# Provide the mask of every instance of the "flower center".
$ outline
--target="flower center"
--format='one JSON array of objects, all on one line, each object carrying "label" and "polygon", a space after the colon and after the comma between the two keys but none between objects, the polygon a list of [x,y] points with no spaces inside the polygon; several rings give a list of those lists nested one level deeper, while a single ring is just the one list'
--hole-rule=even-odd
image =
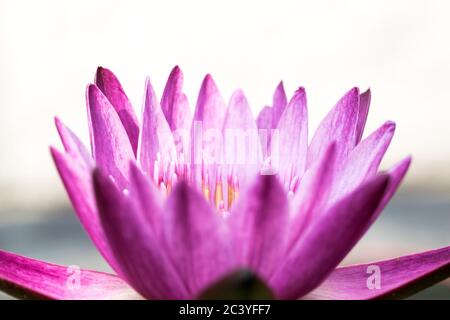
[{"label": "flower center", "polygon": [[[223,167],[219,165],[208,165],[202,164],[200,167],[201,179],[199,183],[200,190],[207,201],[211,203],[221,215],[226,216],[239,195],[240,189],[239,179],[234,166],[230,165],[226,167],[227,174],[223,173]],[[193,175],[191,167],[185,160],[183,153],[179,154],[177,161],[164,161],[158,152],[153,168],[153,180],[163,195],[168,196],[171,192],[173,187],[178,180],[183,180],[196,185],[196,180]],[[271,175],[276,174],[286,191],[289,199],[293,197],[298,188],[300,181],[299,177],[290,170],[283,176],[277,174],[273,166],[269,156],[260,167],[260,174],[267,175]],[[226,181],[224,181],[224,175],[226,175]]]}]

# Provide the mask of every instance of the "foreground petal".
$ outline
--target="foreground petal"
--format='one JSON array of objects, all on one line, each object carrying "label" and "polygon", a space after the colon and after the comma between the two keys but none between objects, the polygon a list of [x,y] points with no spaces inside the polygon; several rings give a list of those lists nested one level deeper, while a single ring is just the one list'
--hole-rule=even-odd
[{"label": "foreground petal", "polygon": [[76,266],[63,266],[40,261],[0,250],[0,290],[4,291],[18,298],[27,299],[50,299],[77,300],[86,299],[90,300],[105,299],[140,299],[141,297],[133,290],[125,282],[115,275],[99,272],[81,269]]},{"label": "foreground petal", "polygon": [[76,214],[85,230],[96,247],[105,259],[117,273],[119,269],[104,234],[103,228],[100,222],[95,201],[94,191],[92,185],[91,170],[81,166],[69,154],[65,154],[52,147],[50,149],[54,162]]},{"label": "foreground petal", "polygon": [[105,172],[113,177],[120,188],[126,188],[128,182],[129,168],[129,162],[135,159],[135,155],[123,125],[112,105],[99,89],[94,85],[87,86],[87,101],[91,138],[92,151],[97,165],[105,170]]},{"label": "foreground petal", "polygon": [[339,162],[347,156],[349,152],[353,149],[356,143],[356,127],[358,118],[359,98],[359,91],[357,88],[353,88],[341,98],[334,108],[332,109],[322,121],[316,131],[311,141],[308,151],[308,167],[320,159],[322,154],[326,151],[328,146],[335,140],[337,143],[337,158]]},{"label": "foreground petal", "polygon": [[147,222],[152,229],[156,236],[160,236],[161,222],[161,214],[164,201],[162,193],[156,187],[153,181],[150,180],[149,177],[143,174],[136,164],[131,163],[130,178],[130,185],[129,196],[144,214]]},{"label": "foreground petal", "polygon": [[305,170],[308,145],[308,127],[306,94],[304,88],[299,88],[295,93],[289,104],[280,119],[277,128],[277,133],[278,137],[273,136],[271,142],[271,155],[272,163],[278,170],[279,175],[285,182],[290,183],[290,179],[295,176],[301,178]]},{"label": "foreground petal", "polygon": [[283,255],[287,238],[288,216],[288,200],[282,186],[275,175],[259,175],[246,191],[244,195],[239,197],[230,214],[229,221],[230,228],[233,244],[233,248],[239,266],[251,269],[263,279],[268,280],[270,276],[280,262]]},{"label": "foreground petal", "polygon": [[[107,237],[112,248],[117,262],[120,263],[121,271],[119,275],[145,297],[155,299],[180,299],[187,298],[187,293],[166,252],[159,240],[147,218],[146,212],[142,211],[142,206],[136,203],[117,189],[107,176],[96,170],[94,174],[94,186],[101,219]],[[151,209],[160,211],[163,209],[154,204]]]},{"label": "foreground petal", "polygon": [[191,296],[195,297],[205,288],[216,281],[230,271],[234,263],[228,238],[226,226],[218,215],[206,201],[202,195],[187,185],[184,181],[180,181],[174,188],[166,204],[163,217],[164,238],[167,246],[167,251],[177,270],[187,287]]},{"label": "foreground petal", "polygon": [[[142,126],[139,138],[138,155],[138,159],[141,167],[148,175],[153,177],[155,161],[159,161],[158,165],[160,169],[165,170],[167,166],[170,162],[175,160],[176,154],[173,137],[169,126],[162,111],[153,88],[148,77],[146,80],[144,101],[142,122]],[[162,175],[162,170],[159,174]]]},{"label": "foreground petal", "polygon": [[136,154],[138,141],[139,129],[138,121],[132,106],[119,81],[115,75],[109,70],[99,66],[96,73],[95,82],[96,85],[108,99],[116,111],[126,131],[135,154]]},{"label": "foreground petal", "polygon": [[371,219],[383,196],[389,180],[387,175],[380,175],[366,183],[332,207],[320,217],[314,221],[297,242],[271,280],[270,284],[279,298],[286,299],[295,299],[302,296],[317,286],[338,264],[346,255],[361,237]]},{"label": "foreground petal", "polygon": [[296,243],[310,223],[322,213],[326,210],[329,196],[331,191],[335,176],[335,169],[336,165],[335,160],[336,145],[333,143],[320,161],[308,170],[303,176],[294,197],[291,202],[291,224],[289,232],[288,250],[292,249],[293,245]]},{"label": "foreground petal", "polygon": [[[307,299],[334,299],[343,300],[350,299],[354,300],[367,299],[398,299],[407,297],[443,280],[450,277],[450,247],[443,248],[383,261],[379,261],[365,264],[338,268],[330,274],[326,280],[316,289],[303,298]],[[378,285],[371,280],[371,275],[375,275],[375,271],[380,276]]]}]

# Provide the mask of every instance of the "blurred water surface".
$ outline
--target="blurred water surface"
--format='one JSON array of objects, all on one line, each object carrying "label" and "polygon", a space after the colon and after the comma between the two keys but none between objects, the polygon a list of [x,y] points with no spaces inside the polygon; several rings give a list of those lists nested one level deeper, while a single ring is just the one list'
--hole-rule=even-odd
[{"label": "blurred water surface", "polygon": [[[409,193],[396,196],[370,230],[344,261],[344,265],[349,264],[384,259],[415,252],[450,245],[450,199],[445,195],[422,195]],[[84,268],[106,271],[111,270],[96,251],[70,208],[62,208],[48,212],[35,220],[20,221],[21,213],[1,212],[0,217],[0,248],[35,258],[66,265],[77,265]],[[450,299],[450,283],[447,281],[426,290],[412,297],[422,299]],[[4,299],[8,297],[0,293],[0,298]],[[13,213],[18,219],[10,219]]]}]

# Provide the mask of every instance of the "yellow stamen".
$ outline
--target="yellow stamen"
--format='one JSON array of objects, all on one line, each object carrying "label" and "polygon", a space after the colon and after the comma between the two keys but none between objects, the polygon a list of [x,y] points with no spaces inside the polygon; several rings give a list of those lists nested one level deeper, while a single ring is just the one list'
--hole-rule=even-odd
[{"label": "yellow stamen", "polygon": [[230,208],[234,201],[234,188],[233,188],[231,183],[229,183],[228,186],[228,209]]},{"label": "yellow stamen", "polygon": [[168,181],[166,187],[167,191],[166,189],[167,196],[168,195],[170,194],[172,189],[172,185],[171,181]]},{"label": "yellow stamen", "polygon": [[222,184],[221,182],[217,182],[216,184],[214,197],[214,201],[217,211],[218,209],[219,211],[221,202],[223,203],[223,191]]},{"label": "yellow stamen", "polygon": [[208,183],[205,183],[205,181],[202,181],[202,190],[203,194],[207,201],[210,201],[210,188]]}]

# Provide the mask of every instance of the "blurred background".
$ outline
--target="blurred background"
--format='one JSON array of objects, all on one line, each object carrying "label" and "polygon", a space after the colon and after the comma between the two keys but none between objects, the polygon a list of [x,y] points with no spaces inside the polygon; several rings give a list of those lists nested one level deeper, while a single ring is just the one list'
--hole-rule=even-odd
[{"label": "blurred background", "polygon": [[[307,89],[311,133],[321,119],[342,95],[353,86],[372,89],[372,101],[366,134],[388,120],[397,122],[396,135],[382,165],[387,168],[407,155],[413,155],[413,164],[399,192],[380,219],[343,264],[391,257],[450,244],[450,2],[445,0],[311,1],[113,1],[0,0],[0,248],[58,263],[109,270],[95,251],[75,218],[48,151],[49,145],[61,146],[52,120],[56,114],[88,144],[84,93],[86,84],[92,82],[97,65],[108,67],[118,75],[136,110],[140,111],[145,77],[150,76],[160,96],[171,67],[179,64],[185,75],[185,91],[193,107],[203,75],[212,73],[226,101],[235,88],[243,88],[255,114],[264,106],[271,103],[273,89],[283,79],[288,93],[292,94],[299,85]],[[450,285],[442,283],[415,297],[450,299]]]}]

